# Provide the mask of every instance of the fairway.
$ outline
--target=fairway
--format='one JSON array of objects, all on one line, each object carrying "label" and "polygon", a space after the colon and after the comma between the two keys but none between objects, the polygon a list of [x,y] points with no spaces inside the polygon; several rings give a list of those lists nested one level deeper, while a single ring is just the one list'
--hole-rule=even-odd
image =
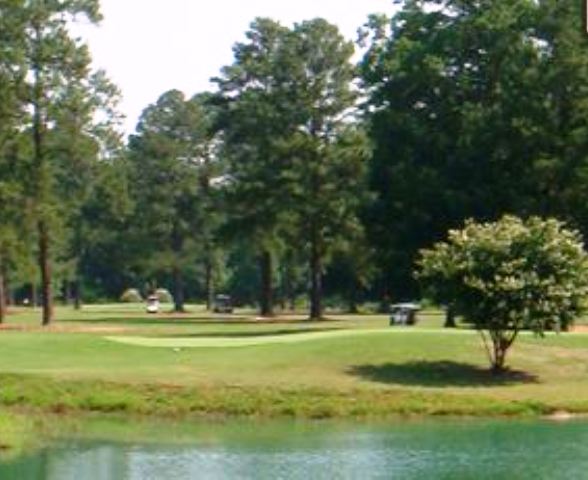
[{"label": "fairway", "polygon": [[63,307],[57,309],[57,323],[49,328],[38,326],[38,311],[23,308],[14,309],[0,332],[0,405],[39,408],[51,411],[78,410],[136,413],[154,415],[243,415],[321,417],[385,416],[395,414],[444,415],[536,415],[555,411],[588,412],[588,335],[583,333],[549,334],[543,339],[528,333],[522,334],[507,358],[512,371],[504,376],[492,376],[480,336],[466,327],[445,330],[441,311],[421,311],[418,324],[412,327],[390,327],[388,315],[347,315],[330,313],[325,321],[308,322],[303,314],[292,314],[259,320],[254,311],[240,310],[232,315],[213,315],[197,305],[190,305],[188,313],[146,315],[143,305],[90,305],[79,311]]}]

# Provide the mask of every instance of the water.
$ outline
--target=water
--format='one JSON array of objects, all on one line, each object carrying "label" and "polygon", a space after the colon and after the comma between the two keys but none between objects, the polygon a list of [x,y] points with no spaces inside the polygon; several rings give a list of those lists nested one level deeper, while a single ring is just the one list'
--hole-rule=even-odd
[{"label": "water", "polygon": [[588,421],[557,423],[546,421],[452,421],[439,422],[403,422],[365,426],[324,423],[314,424],[233,424],[202,428],[174,437],[175,426],[167,427],[164,440],[154,440],[152,432],[146,439],[132,441],[68,439],[37,453],[0,463],[0,480],[81,480],[276,479],[504,479],[588,479]]}]

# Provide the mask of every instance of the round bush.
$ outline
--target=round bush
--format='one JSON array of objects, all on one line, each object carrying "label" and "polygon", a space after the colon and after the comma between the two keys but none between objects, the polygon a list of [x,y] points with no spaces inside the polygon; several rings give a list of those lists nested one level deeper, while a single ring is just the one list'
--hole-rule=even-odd
[{"label": "round bush", "polygon": [[173,303],[173,298],[171,294],[168,289],[162,288],[158,288],[155,292],[155,294],[158,298],[161,303]]},{"label": "round bush", "polygon": [[494,372],[504,371],[505,356],[521,329],[528,328],[541,335],[547,329],[566,329],[585,309],[585,301],[588,296],[588,258],[579,232],[567,229],[559,220],[534,217],[524,220],[508,215],[495,222],[479,223],[469,220],[463,229],[450,231],[447,241],[437,243],[433,248],[422,251],[417,276],[427,288],[433,300],[451,305],[454,310],[481,332]]},{"label": "round bush", "polygon": [[126,303],[139,303],[143,301],[143,299],[141,295],[137,289],[133,288],[129,288],[124,291],[120,297],[120,301]]}]

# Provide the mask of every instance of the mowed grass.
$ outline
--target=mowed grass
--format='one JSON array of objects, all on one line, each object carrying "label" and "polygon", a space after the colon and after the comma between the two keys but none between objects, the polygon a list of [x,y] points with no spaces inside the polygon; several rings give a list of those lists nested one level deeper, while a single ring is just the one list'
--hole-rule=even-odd
[{"label": "mowed grass", "polygon": [[170,415],[212,414],[319,417],[382,416],[400,414],[451,414],[484,415],[543,414],[561,410],[588,413],[588,335],[582,333],[550,334],[542,339],[524,333],[507,358],[512,371],[501,377],[491,376],[479,334],[468,329],[443,330],[440,312],[424,312],[417,327],[389,327],[386,315],[330,315],[328,321],[306,322],[304,315],[289,315],[266,321],[256,319],[254,311],[241,311],[229,316],[211,315],[198,306],[190,306],[190,313],[179,315],[163,314],[148,316],[140,305],[87,306],[81,313],[68,308],[58,308],[56,325],[45,330],[37,326],[39,313],[17,308],[0,333],[0,404],[54,411],[99,411]]}]

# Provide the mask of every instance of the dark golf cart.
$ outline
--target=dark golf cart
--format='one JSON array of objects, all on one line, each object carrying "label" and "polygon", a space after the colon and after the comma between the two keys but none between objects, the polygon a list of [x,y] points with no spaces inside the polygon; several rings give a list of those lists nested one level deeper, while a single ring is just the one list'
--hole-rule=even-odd
[{"label": "dark golf cart", "polygon": [[233,308],[230,296],[221,294],[215,296],[213,311],[216,313],[233,313]]},{"label": "dark golf cart", "polygon": [[391,305],[390,310],[390,325],[414,325],[417,321],[416,313],[420,310],[420,305],[413,303],[401,303],[397,304]]}]

